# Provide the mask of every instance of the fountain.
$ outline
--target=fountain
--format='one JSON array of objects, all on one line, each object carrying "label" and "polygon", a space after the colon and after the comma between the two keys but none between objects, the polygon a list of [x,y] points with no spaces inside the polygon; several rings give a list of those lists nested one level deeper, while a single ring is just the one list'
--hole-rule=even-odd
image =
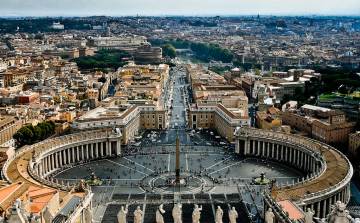
[{"label": "fountain", "polygon": [[256,184],[261,184],[261,185],[269,183],[270,181],[269,179],[265,178],[265,174],[262,172],[260,175],[260,177],[255,179],[254,182]]},{"label": "fountain", "polygon": [[90,180],[89,180],[85,182],[89,185],[98,185],[100,182],[100,180],[96,178],[95,174],[93,171],[91,174]]}]

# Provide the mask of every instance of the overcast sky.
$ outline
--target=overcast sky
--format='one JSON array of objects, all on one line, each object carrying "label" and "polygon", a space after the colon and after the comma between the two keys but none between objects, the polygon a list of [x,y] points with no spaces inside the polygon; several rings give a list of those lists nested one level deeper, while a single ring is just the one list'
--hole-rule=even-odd
[{"label": "overcast sky", "polygon": [[308,15],[312,14],[323,15],[360,15],[360,0],[125,0],[28,0],[0,0],[0,16],[15,16],[19,15],[23,16],[44,15],[54,16],[59,15],[102,15],[117,16],[152,15],[156,16],[167,15],[255,15]]}]

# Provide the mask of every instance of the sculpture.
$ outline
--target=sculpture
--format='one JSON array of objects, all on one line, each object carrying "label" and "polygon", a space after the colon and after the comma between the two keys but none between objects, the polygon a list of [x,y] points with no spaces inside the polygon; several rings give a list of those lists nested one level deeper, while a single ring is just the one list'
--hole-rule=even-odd
[{"label": "sculpture", "polygon": [[314,212],[312,212],[310,208],[307,208],[307,212],[305,214],[305,223],[312,223],[313,221]]},{"label": "sculpture", "polygon": [[347,216],[348,214],[349,216],[349,212],[346,210],[344,209],[346,208],[345,204],[340,201],[337,201],[335,205],[332,206],[332,211],[330,214],[329,223],[347,223],[349,222]]},{"label": "sculpture", "polygon": [[156,222],[159,223],[164,223],[163,215],[165,212],[163,209],[163,204],[161,204],[158,209],[156,213]]},{"label": "sculpture", "polygon": [[195,205],[195,208],[192,214],[193,223],[199,223],[201,212],[199,211],[202,211],[202,205],[199,209],[198,205]]},{"label": "sculpture", "polygon": [[229,215],[230,223],[236,223],[236,218],[238,218],[238,214],[236,210],[235,211],[235,207],[232,207],[232,210],[229,211]]},{"label": "sculpture", "polygon": [[222,223],[223,221],[222,222],[223,215],[223,211],[219,205],[218,208],[216,212],[216,222],[218,223]]},{"label": "sculpture", "polygon": [[274,219],[275,215],[273,213],[271,208],[269,208],[265,215],[265,222],[268,223],[273,223],[274,221]]},{"label": "sculpture", "polygon": [[140,206],[138,206],[136,210],[134,212],[134,223],[141,223],[143,215],[143,213],[140,208]]},{"label": "sculpture", "polygon": [[89,205],[85,210],[85,214],[84,212],[85,216],[85,222],[93,223],[91,222],[93,222],[93,218],[92,211],[91,212]]},{"label": "sculpture", "polygon": [[176,204],[173,209],[172,211],[172,215],[174,219],[174,223],[182,223],[182,215],[181,204]]},{"label": "sculpture", "polygon": [[121,210],[119,211],[117,215],[118,221],[118,223],[126,223],[126,216],[128,212],[128,206],[127,204],[125,209],[124,211],[124,206],[121,206]]}]

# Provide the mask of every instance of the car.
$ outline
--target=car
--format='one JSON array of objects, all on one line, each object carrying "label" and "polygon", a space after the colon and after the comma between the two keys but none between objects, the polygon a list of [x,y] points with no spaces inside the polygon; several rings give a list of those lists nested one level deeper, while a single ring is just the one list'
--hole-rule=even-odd
[{"label": "car", "polygon": [[210,146],[213,145],[209,142],[207,142],[206,145]]},{"label": "car", "polygon": [[199,145],[199,143],[198,142],[194,142],[194,145]]}]

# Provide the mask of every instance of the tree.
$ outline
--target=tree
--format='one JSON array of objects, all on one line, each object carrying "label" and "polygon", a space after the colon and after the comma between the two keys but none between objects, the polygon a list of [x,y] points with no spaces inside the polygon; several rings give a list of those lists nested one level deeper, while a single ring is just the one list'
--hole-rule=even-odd
[{"label": "tree", "polygon": [[285,94],[283,97],[283,98],[280,103],[282,104],[280,105],[282,105],[290,101],[290,95],[289,94]]},{"label": "tree", "polygon": [[44,40],[42,39],[44,38],[40,35],[35,35],[34,39]]},{"label": "tree", "polygon": [[55,123],[52,121],[46,121],[48,122],[44,122],[40,123],[36,126],[29,125],[21,127],[13,136],[14,141],[15,139],[16,147],[19,148],[25,145],[30,145],[37,142],[41,140],[43,140],[52,135],[55,131]]},{"label": "tree", "polygon": [[263,73],[262,77],[271,77],[272,76],[270,72],[268,72],[264,74]]},{"label": "tree", "polygon": [[339,89],[339,93],[343,94],[347,94],[348,93],[347,90],[346,86],[342,85]]},{"label": "tree", "polygon": [[175,46],[173,46],[170,44],[163,44],[162,46],[161,44],[162,51],[162,55],[165,56],[169,56],[171,58],[175,58],[177,54],[176,55],[176,51],[174,47]]},{"label": "tree", "polygon": [[349,79],[354,80],[360,80],[359,75],[357,75],[357,73],[353,70],[351,70],[348,76]]},{"label": "tree", "polygon": [[99,79],[98,77],[98,82],[106,83],[104,82],[106,82],[106,78],[104,77],[100,77]]},{"label": "tree", "polygon": [[260,70],[262,66],[262,64],[260,63],[255,63],[254,65],[254,69],[255,68]]},{"label": "tree", "polygon": [[261,75],[261,71],[259,69],[255,68],[254,70],[254,74],[258,76],[260,76]]},{"label": "tree", "polygon": [[246,63],[243,63],[243,67],[245,71],[247,71],[252,68],[252,63],[248,62],[244,62]]},{"label": "tree", "polygon": [[61,59],[67,59],[71,56],[67,55],[61,55],[61,57],[60,55]]}]

